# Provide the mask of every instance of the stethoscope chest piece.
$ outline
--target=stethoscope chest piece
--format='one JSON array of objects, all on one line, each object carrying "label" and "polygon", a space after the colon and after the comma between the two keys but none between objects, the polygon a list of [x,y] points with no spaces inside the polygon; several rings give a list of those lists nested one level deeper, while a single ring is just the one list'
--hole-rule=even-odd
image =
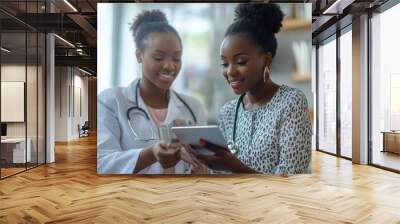
[{"label": "stethoscope chest piece", "polygon": [[231,152],[232,153],[236,155],[238,154],[239,150],[239,148],[238,143],[233,142],[229,142],[228,145],[227,145]]},{"label": "stethoscope chest piece", "polygon": [[237,155],[239,151],[239,146],[237,142],[236,143],[236,138],[237,124],[239,108],[244,96],[245,96],[245,93],[239,97],[239,98],[237,102],[236,107],[234,118],[233,128],[232,139],[228,144],[228,148],[230,149],[233,154]]}]

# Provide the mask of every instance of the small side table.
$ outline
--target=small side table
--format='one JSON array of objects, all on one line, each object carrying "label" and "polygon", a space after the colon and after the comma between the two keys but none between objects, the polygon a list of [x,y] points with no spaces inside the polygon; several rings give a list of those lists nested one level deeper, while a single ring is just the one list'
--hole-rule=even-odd
[{"label": "small side table", "polygon": [[400,131],[384,131],[380,132],[383,133],[383,148],[382,152],[390,152],[398,154],[400,154]]}]

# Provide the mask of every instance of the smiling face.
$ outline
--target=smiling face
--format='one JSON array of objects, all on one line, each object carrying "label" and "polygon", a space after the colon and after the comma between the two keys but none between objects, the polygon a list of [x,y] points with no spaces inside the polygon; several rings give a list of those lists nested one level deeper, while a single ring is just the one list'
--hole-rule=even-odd
[{"label": "smiling face", "polygon": [[270,65],[271,59],[270,55],[262,51],[260,47],[256,45],[250,40],[246,34],[241,33],[239,34],[227,36],[222,43],[220,51],[222,70],[224,76],[236,94],[241,94],[250,90],[263,83],[264,82],[263,73],[265,66]]},{"label": "smiling face", "polygon": [[156,33],[152,33],[146,38],[143,50],[138,50],[136,55],[139,63],[143,63],[143,78],[150,82],[155,86],[161,89],[166,90],[170,88],[172,84],[179,72],[181,68],[181,63],[182,47],[180,42],[176,34],[169,32],[160,32]]}]

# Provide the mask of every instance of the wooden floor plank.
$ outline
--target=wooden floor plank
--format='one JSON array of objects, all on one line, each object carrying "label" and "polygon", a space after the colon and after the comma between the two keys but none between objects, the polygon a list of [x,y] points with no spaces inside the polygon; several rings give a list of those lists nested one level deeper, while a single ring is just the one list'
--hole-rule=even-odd
[{"label": "wooden floor plank", "polygon": [[313,173],[309,175],[299,175],[286,178],[284,177],[257,175],[213,176],[140,176],[118,175],[96,175],[96,137],[92,136],[78,141],[56,144],[56,163],[42,166],[0,181],[0,223],[400,223],[400,175],[369,166],[354,165],[350,161],[341,159],[319,152],[313,152]]}]

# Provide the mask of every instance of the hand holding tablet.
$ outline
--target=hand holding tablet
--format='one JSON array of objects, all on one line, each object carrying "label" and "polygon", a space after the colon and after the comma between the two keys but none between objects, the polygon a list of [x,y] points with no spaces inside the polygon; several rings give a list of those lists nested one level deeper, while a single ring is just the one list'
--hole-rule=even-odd
[{"label": "hand holding tablet", "polygon": [[[194,151],[195,156],[212,169],[214,170],[227,171],[232,171],[231,166],[226,163],[232,161],[237,160],[235,156],[229,151],[227,147],[223,136],[218,126],[194,126],[190,127],[186,126],[187,127],[172,127],[171,131],[172,130],[180,141],[182,143],[191,145]],[[235,157],[235,159],[230,159],[227,157]]]},{"label": "hand holding tablet", "polygon": [[200,143],[200,138],[210,143],[221,147],[226,149],[228,148],[226,144],[225,140],[218,126],[214,125],[208,126],[195,126],[173,127],[171,129],[180,141],[181,143],[186,144],[192,145],[196,148],[202,148],[197,150],[200,154],[213,155],[214,153],[213,151],[205,149]]}]

